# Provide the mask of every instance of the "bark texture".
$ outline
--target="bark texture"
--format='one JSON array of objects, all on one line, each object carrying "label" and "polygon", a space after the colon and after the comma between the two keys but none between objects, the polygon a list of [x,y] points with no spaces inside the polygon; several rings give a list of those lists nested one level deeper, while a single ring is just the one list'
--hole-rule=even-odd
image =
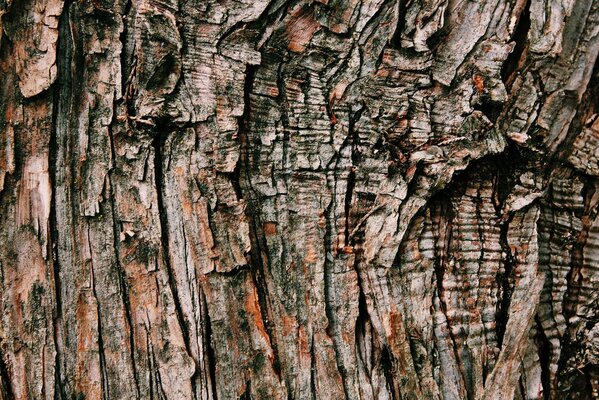
[{"label": "bark texture", "polygon": [[595,65],[599,51],[599,2],[589,0],[0,0],[0,400],[47,399],[404,399],[599,399],[599,73]]}]

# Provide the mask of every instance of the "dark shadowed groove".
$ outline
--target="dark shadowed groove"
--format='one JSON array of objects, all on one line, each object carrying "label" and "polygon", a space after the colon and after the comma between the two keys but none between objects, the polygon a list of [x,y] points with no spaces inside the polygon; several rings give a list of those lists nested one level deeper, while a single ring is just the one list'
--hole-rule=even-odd
[{"label": "dark shadowed groove", "polygon": [[336,188],[337,180],[333,174],[334,186],[332,189],[333,194],[330,203],[325,211],[326,221],[325,227],[324,242],[325,257],[323,267],[324,283],[323,281],[324,291],[325,314],[328,322],[327,333],[332,340],[336,358],[336,366],[342,380],[344,392],[346,399],[350,398],[348,389],[347,376],[347,369],[343,363],[339,341],[339,335],[336,314],[332,304],[332,298],[331,287],[333,279],[333,261],[330,259],[333,247],[333,231],[335,222],[336,196]]},{"label": "dark shadowed groove", "polygon": [[[359,135],[355,128],[356,123],[360,120],[365,107],[361,107],[356,111],[350,115],[348,127],[348,136],[351,146],[351,164],[352,164],[350,172],[348,176],[347,187],[344,206],[345,218],[345,246],[354,245],[350,241],[350,217],[352,202],[354,199],[354,193],[356,177],[355,171],[356,165],[360,163],[360,155],[356,149],[356,148],[360,143]],[[355,273],[358,273],[357,268]],[[356,259],[358,258],[356,254]]]},{"label": "dark shadowed groove", "polygon": [[528,0],[518,18],[518,22],[510,41],[515,42],[515,46],[504,62],[501,69],[500,74],[508,92],[510,90],[515,78],[515,73],[517,72],[522,56],[526,56],[525,52],[527,48],[528,42],[527,38],[531,23],[530,14],[530,6],[531,0]]},{"label": "dark shadowed groove", "polygon": [[349,246],[349,237],[350,233],[349,224],[349,219],[354,188],[355,186],[355,171],[353,166],[350,171],[348,176],[347,181],[346,193],[344,201],[345,226],[345,246]]},{"label": "dark shadowed groove", "polygon": [[[109,393],[110,389],[109,384],[108,374],[106,370],[106,359],[104,347],[104,342],[102,334],[102,313],[100,301],[98,299],[95,283],[96,279],[93,262],[94,256],[90,249],[91,261],[89,266],[91,275],[91,290],[94,298],[97,315],[98,349],[98,354],[100,369],[101,380],[102,398],[108,400],[110,399]],[[89,221],[87,224],[88,232],[87,236],[89,241]],[[88,244],[89,248],[92,248],[91,244]]]},{"label": "dark shadowed groove", "polygon": [[[413,230],[418,230],[418,218],[425,216],[426,208],[421,208],[409,222],[405,233],[398,246],[391,268],[398,271],[402,271],[403,267],[401,259],[404,254],[403,250],[409,243],[413,243],[419,247],[418,238],[414,243],[414,238],[410,237]],[[420,381],[422,370],[422,362],[419,360],[423,357],[418,355],[416,345],[421,339],[410,334],[410,330],[407,321],[404,326],[404,330],[406,334],[406,339],[405,339],[409,346],[409,356],[413,361],[414,372],[419,381],[417,382],[418,388],[422,389],[421,381]],[[409,298],[402,297],[398,297],[398,303],[402,304],[403,309],[408,310],[410,306],[408,302]],[[420,232],[424,231],[424,223],[422,223],[423,228]],[[404,386],[402,381],[402,386]]]},{"label": "dark shadowed groove", "polygon": [[514,291],[514,269],[516,265],[508,240],[508,234],[514,214],[502,215],[505,200],[513,188],[515,184],[512,177],[515,175],[517,166],[523,165],[522,160],[514,144],[510,142],[505,152],[505,154],[496,158],[494,164],[495,175],[494,180],[492,200],[496,216],[501,220],[499,242],[502,252],[506,256],[500,260],[503,264],[503,272],[500,268],[495,279],[500,290],[499,296],[496,306],[496,326],[497,342],[500,348],[501,348],[506,330],[511,302]]},{"label": "dark shadowed groove", "polygon": [[249,227],[250,249],[248,260],[250,267],[252,279],[257,291],[261,315],[265,331],[268,336],[273,355],[273,369],[280,378],[281,370],[277,344],[272,335],[273,329],[269,312],[268,289],[265,276],[265,267],[262,260],[261,238],[257,224],[260,219],[255,217],[255,204],[258,200],[251,183],[251,167],[249,163],[249,141],[248,137],[249,121],[251,110],[251,94],[257,66],[247,65],[244,86],[244,108],[242,116],[238,120],[240,147],[239,170],[239,188],[246,191],[245,196],[242,192],[242,198],[247,200],[245,212]]},{"label": "dark shadowed groove", "polygon": [[[235,193],[237,200],[243,200],[243,195],[241,186],[240,181],[241,162],[241,158],[239,158],[233,171],[231,172],[216,172],[221,174],[228,178],[231,183]],[[218,203],[217,206],[218,208]]]},{"label": "dark shadowed groove", "polygon": [[63,385],[61,372],[63,348],[62,321],[62,286],[60,277],[61,271],[58,256],[59,233],[57,219],[56,188],[57,174],[58,140],[58,122],[59,115],[64,113],[68,106],[68,93],[71,92],[67,88],[68,80],[70,73],[70,62],[72,54],[72,39],[70,31],[70,9],[71,1],[67,0],[64,4],[62,13],[59,20],[56,56],[57,77],[52,89],[53,93],[52,126],[49,141],[49,154],[48,167],[51,190],[49,224],[49,250],[51,254],[51,260],[53,271],[55,298],[54,304],[55,308],[53,319],[53,338],[55,345],[55,358],[54,363],[55,377],[54,400],[67,400],[66,387]]},{"label": "dark shadowed groove", "polygon": [[108,188],[109,192],[112,219],[113,235],[113,246],[115,253],[115,260],[120,289],[121,296],[125,311],[126,324],[129,331],[129,340],[131,364],[135,383],[135,387],[138,399],[140,395],[140,391],[136,364],[134,336],[130,302],[129,299],[129,287],[126,273],[120,261],[120,251],[119,238],[120,234],[118,227],[120,224],[117,218],[117,213],[115,205],[116,198],[112,180],[113,171],[116,167],[116,154],[114,144],[114,139],[113,126],[116,122],[114,116],[115,112],[113,110],[113,119],[112,124],[108,127],[110,147],[111,151],[112,165],[109,171],[109,184]]},{"label": "dark shadowed groove", "polygon": [[316,366],[314,348],[314,337],[312,336],[310,344],[310,361],[311,365],[310,372],[310,384],[311,390],[314,395],[317,393],[315,382],[316,380],[315,376],[316,370]]},{"label": "dark shadowed groove", "polygon": [[155,384],[158,392],[156,395],[158,399],[163,400],[169,398],[165,394],[164,389],[162,385],[160,371],[159,367],[157,365],[154,349],[151,343],[149,335],[148,336],[148,341],[150,349],[151,359],[152,360],[151,365],[151,370],[150,375],[154,374]]},{"label": "dark shadowed groove", "polygon": [[[566,288],[563,299],[563,314],[567,322],[568,329],[562,339],[560,357],[558,361],[557,378],[557,395],[565,396],[573,391],[573,386],[578,398],[592,399],[592,380],[591,371],[593,367],[592,363],[572,369],[572,361],[580,350],[580,331],[572,336],[573,328],[576,328],[576,323],[569,323],[576,320],[576,306],[585,301],[581,299],[582,279],[581,271],[584,267],[584,250],[587,245],[593,246],[588,241],[592,226],[597,217],[597,208],[592,203],[596,188],[591,177],[585,175],[580,177],[584,180],[583,190],[581,194],[584,200],[584,210],[581,217],[582,227],[572,248],[569,270],[566,276]],[[597,321],[589,320],[587,316],[584,320],[586,330],[590,330]]]},{"label": "dark shadowed groove", "polygon": [[272,335],[273,329],[271,321],[268,303],[269,296],[261,254],[262,254],[261,247],[259,243],[258,231],[255,225],[256,223],[253,218],[249,221],[250,229],[249,228],[251,248],[249,260],[251,264],[251,276],[258,295],[258,301],[260,308],[260,313],[266,333],[269,339],[269,343],[273,352],[273,368],[276,374],[281,377],[281,367],[279,359],[277,344]]},{"label": "dark shadowed groove", "polygon": [[[484,225],[485,221],[483,217],[481,209],[483,205],[484,200],[482,197],[482,189],[486,179],[488,179],[487,174],[483,173],[475,177],[471,182],[476,183],[476,198],[473,199],[475,207],[474,209],[476,217],[477,223],[476,229],[480,245],[480,251],[477,263],[477,267],[476,276],[480,278],[482,266],[485,262],[485,256],[486,252],[485,243],[485,229]],[[484,387],[486,384],[486,379],[491,371],[489,371],[487,362],[483,361],[481,366],[482,372],[482,383]],[[484,325],[484,320],[481,318],[482,331],[481,338],[484,343],[487,344],[487,331]],[[476,306],[478,309],[478,300],[481,296],[481,284],[479,280],[476,290]],[[473,388],[476,385],[472,385]]]},{"label": "dark shadowed groove", "polygon": [[394,363],[393,357],[387,345],[383,345],[381,352],[381,356],[380,361],[383,372],[389,392],[392,400],[401,400],[402,398],[401,394],[398,391],[398,383],[395,378],[396,374],[393,367]]},{"label": "dark shadowed groove", "polygon": [[246,388],[244,392],[240,397],[239,400],[252,400],[251,391],[251,379],[246,381]]},{"label": "dark shadowed groove", "polygon": [[[370,339],[372,342],[372,337],[367,337],[367,331],[366,329],[368,324],[372,325],[368,309],[362,278],[359,267],[362,261],[363,250],[361,248],[361,242],[362,236],[360,236],[360,245],[354,247],[354,252],[355,254],[353,267],[357,277],[357,283],[359,292],[358,297],[358,313],[355,324],[354,333],[356,354],[356,358],[360,358],[361,362],[365,368],[368,364],[368,360],[366,360],[362,357],[363,353],[361,350],[365,347],[365,342]],[[376,370],[377,366],[372,363],[372,368]],[[367,372],[372,375],[372,370]],[[374,330],[372,329],[370,334],[371,336]],[[390,394],[393,391],[389,390]]]},{"label": "dark shadowed groove", "polygon": [[503,272],[500,270],[497,276],[498,285],[500,289],[500,297],[497,302],[496,321],[496,329],[498,345],[501,349],[507,325],[509,315],[509,311],[513,290],[510,279],[514,271],[515,261],[511,252],[508,241],[508,233],[511,221],[513,216],[511,214],[508,219],[500,225],[500,236],[499,243],[503,253],[505,254],[505,259],[503,259]]},{"label": "dark shadowed groove", "polygon": [[[355,325],[355,339],[356,347],[358,350],[363,340],[360,336],[365,336],[366,332],[365,333],[366,325],[370,319],[368,312],[366,300],[363,288],[362,280],[359,273],[357,269],[359,264],[357,255],[356,255],[354,264],[354,268],[356,272],[357,276],[357,280],[359,292],[358,305],[358,316]],[[363,358],[361,351],[356,351],[357,357]],[[362,360],[365,365],[367,360]]]},{"label": "dark shadowed groove", "polygon": [[0,393],[3,399],[10,400],[14,400],[15,397],[12,391],[11,381],[6,364],[5,365],[3,353],[0,350]]},{"label": "dark shadowed groove", "polygon": [[152,400],[154,399],[154,389],[153,372],[154,368],[153,363],[153,354],[151,346],[151,340],[149,332],[146,329],[146,359],[149,371],[148,376],[148,383],[149,399]]},{"label": "dark shadowed groove", "polygon": [[398,13],[398,20],[397,24],[396,29],[390,41],[390,47],[397,49],[401,49],[401,37],[402,33],[405,28],[405,19],[407,11],[407,6],[410,0],[399,0]]},{"label": "dark shadowed groove", "polygon": [[[160,233],[162,261],[167,271],[169,280],[169,286],[172,294],[177,318],[182,334],[187,354],[191,357],[189,328],[185,322],[183,311],[181,306],[173,270],[170,262],[169,229],[167,213],[164,204],[164,189],[163,184],[164,180],[162,148],[164,147],[165,139],[165,134],[169,131],[168,127],[158,122],[156,125],[153,139],[151,143],[154,151],[154,177],[157,201],[157,205],[160,224]],[[195,382],[192,378],[191,383],[194,398],[196,394]],[[194,373],[198,367],[194,359]]]},{"label": "dark shadowed groove", "polygon": [[538,316],[536,316],[535,319],[537,326],[537,334],[535,340],[537,345],[541,371],[541,380],[543,392],[543,400],[549,400],[552,386],[550,378],[551,377],[549,369],[551,356],[551,345],[543,330],[543,328]]},{"label": "dark shadowed groove", "polygon": [[[111,124],[108,128],[111,157],[111,165],[108,172],[109,176],[109,189],[112,218],[113,236],[113,245],[115,253],[115,257],[122,300],[124,306],[126,323],[129,334],[130,358],[137,397],[140,398],[140,391],[138,374],[136,362],[134,332],[129,295],[129,289],[126,271],[120,261],[120,248],[119,241],[120,233],[118,228],[120,224],[117,217],[118,215],[115,204],[116,200],[114,187],[112,178],[116,165],[117,158],[115,148],[113,127],[118,123],[115,116],[117,112],[116,102],[113,102],[113,118]],[[127,48],[127,37],[129,20],[123,21],[123,29],[120,35],[119,39],[121,43],[120,66],[121,70],[121,92],[125,94],[126,88],[128,67],[128,62],[126,58]],[[126,18],[132,7],[132,1],[128,0],[125,6],[123,18]],[[128,107],[125,100],[123,107]]]},{"label": "dark shadowed groove", "polygon": [[[127,58],[127,43],[128,45],[127,37],[129,33],[128,26],[131,20],[129,15],[132,9],[133,0],[127,0],[126,4],[123,11],[123,28],[120,34],[119,40],[122,46],[120,55],[121,77],[121,92],[125,98],[126,88],[127,84],[128,84],[130,68],[131,68],[129,61]],[[127,104],[124,105],[127,107]]]},{"label": "dark shadowed groove", "polygon": [[214,349],[212,345],[212,333],[211,320],[209,314],[207,302],[204,291],[200,288],[200,294],[201,308],[203,308],[203,313],[201,309],[201,315],[205,318],[204,331],[204,339],[206,347],[206,357],[208,361],[208,367],[211,384],[210,390],[212,391],[213,400],[217,400],[218,398],[217,394],[216,375],[216,359]]}]

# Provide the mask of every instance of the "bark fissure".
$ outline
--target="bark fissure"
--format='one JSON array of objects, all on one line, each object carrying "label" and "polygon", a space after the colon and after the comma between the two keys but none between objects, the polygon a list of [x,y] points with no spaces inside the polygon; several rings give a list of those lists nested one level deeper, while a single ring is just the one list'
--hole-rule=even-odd
[{"label": "bark fissure", "polygon": [[[119,290],[124,307],[126,323],[126,329],[128,333],[128,340],[130,348],[129,355],[131,359],[131,365],[134,377],[136,396],[140,397],[139,381],[136,363],[134,332],[134,327],[131,310],[128,281],[126,272],[118,257],[116,259],[116,268],[118,269],[119,285]],[[113,222],[113,245],[115,252],[119,253],[120,249],[119,241],[122,234],[122,222],[117,224],[118,216],[115,203],[111,200],[111,211]],[[113,165],[109,172],[108,178],[109,182],[109,194],[111,198],[115,198],[115,191],[112,180],[113,172],[116,167],[114,164],[117,156],[115,151],[113,131],[109,128],[109,136],[111,152],[111,158],[113,161]]]},{"label": "bark fissure", "polygon": [[[97,330],[98,352],[99,363],[101,378],[101,391],[103,399],[107,399],[110,392],[110,388],[108,380],[108,375],[106,369],[106,357],[104,347],[102,324],[102,312],[96,289],[96,281],[93,258],[93,254],[91,254],[91,260],[89,263],[89,270],[90,274],[88,291],[90,289],[94,299],[97,316]],[[89,242],[90,233],[88,223],[87,230],[88,246],[91,253],[92,246]]]},{"label": "bark fissure", "polygon": [[[333,291],[334,286],[333,267],[334,257],[333,252],[335,252],[332,233],[334,228],[334,211],[337,207],[335,203],[335,198],[334,196],[325,211],[327,222],[325,227],[324,240],[324,246],[326,254],[323,267],[324,283],[324,292],[325,312],[328,324],[326,330],[327,334],[332,338],[336,359],[336,367],[341,377],[346,398],[350,398],[347,386],[347,372],[342,360],[340,352],[339,336],[335,310],[333,309],[334,303]],[[328,179],[334,180],[332,192],[336,193],[337,180],[334,176]]]},{"label": "bark fissure", "polygon": [[599,254],[597,73],[599,4],[588,0],[552,1],[264,0],[231,2],[212,0],[105,0],[89,3],[66,0],[17,0],[0,6],[0,399],[145,398],[165,400],[210,399],[482,399],[591,398],[599,393],[597,279]]},{"label": "bark fissure", "polygon": [[514,47],[502,65],[501,74],[502,81],[506,84],[506,88],[509,92],[514,81],[514,75],[521,67],[520,63],[523,55],[527,49],[528,40],[527,37],[531,26],[530,10],[531,0],[526,0],[524,7],[517,16],[517,23],[510,41],[514,42]]},{"label": "bark fissure", "polygon": [[177,289],[176,282],[170,261],[169,240],[168,234],[169,228],[166,210],[164,204],[164,190],[163,183],[164,175],[163,170],[164,166],[163,151],[164,143],[166,139],[165,135],[172,134],[171,130],[167,127],[161,124],[156,125],[151,145],[154,152],[154,175],[157,205],[160,223],[160,237],[162,248],[162,259],[168,274],[169,287],[172,294],[177,319],[183,335],[184,344],[188,354],[190,353],[189,332],[189,327],[186,323],[183,314]]},{"label": "bark fissure", "polygon": [[500,289],[500,295],[497,310],[497,327],[498,345],[502,345],[507,323],[509,309],[513,292],[512,289],[512,276],[515,264],[508,242],[508,231],[512,218],[511,216],[500,225],[501,232],[500,241],[502,250],[505,255],[505,259],[503,265],[503,271],[501,275],[498,275],[498,282]]},{"label": "bark fissure", "polygon": [[66,400],[67,396],[61,373],[62,367],[62,354],[64,346],[62,336],[62,297],[61,270],[58,258],[58,252],[59,234],[56,213],[56,192],[55,185],[57,181],[58,137],[58,124],[59,110],[65,107],[65,100],[60,98],[64,91],[64,86],[68,81],[68,71],[70,70],[64,61],[69,59],[71,48],[67,45],[70,38],[69,29],[69,1],[64,6],[65,10],[59,20],[58,28],[60,33],[57,43],[57,60],[56,64],[58,70],[57,79],[53,87],[53,101],[52,128],[49,143],[49,177],[53,185],[50,202],[49,226],[50,244],[49,251],[53,269],[54,299],[55,303],[53,321],[53,339],[56,347],[56,351],[54,363],[55,371],[54,400]]},{"label": "bark fissure", "polygon": [[216,378],[216,360],[212,342],[213,340],[212,330],[210,317],[206,300],[204,293],[201,290],[200,294],[201,302],[203,310],[204,324],[203,324],[205,331],[206,336],[204,340],[207,346],[207,353],[206,353],[208,360],[207,365],[208,363],[209,374],[211,382],[211,387],[210,387],[212,398],[216,400],[218,399],[217,393]]},{"label": "bark fissure", "polygon": [[6,365],[4,359],[3,352],[0,351],[0,392],[3,398],[7,400],[14,400],[15,398],[12,388],[10,376]]},{"label": "bark fissure", "polygon": [[550,400],[551,387],[549,367],[550,361],[550,347],[551,345],[544,332],[540,322],[537,319],[537,335],[536,339],[538,342],[539,355],[541,370],[541,379],[543,391],[543,400]]},{"label": "bark fissure", "polygon": [[256,194],[252,187],[251,176],[252,171],[249,162],[249,153],[250,149],[247,132],[251,110],[252,90],[257,68],[253,66],[246,66],[243,96],[244,106],[242,115],[238,120],[238,127],[240,147],[240,153],[238,162],[239,174],[239,188],[242,197],[247,201],[245,211],[249,226],[250,251],[247,257],[254,286],[256,287],[260,309],[260,315],[273,352],[273,367],[276,374],[280,377],[281,375],[279,354],[276,340],[273,335],[272,317],[270,318],[269,294],[266,279],[266,272],[261,243],[262,238],[257,234],[260,230],[254,208],[257,201]]}]

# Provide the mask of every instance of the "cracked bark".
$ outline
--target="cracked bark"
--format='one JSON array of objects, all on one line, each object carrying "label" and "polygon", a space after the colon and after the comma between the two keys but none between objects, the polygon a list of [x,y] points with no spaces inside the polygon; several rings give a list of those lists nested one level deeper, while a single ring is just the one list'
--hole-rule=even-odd
[{"label": "cracked bark", "polygon": [[0,0],[0,400],[66,399],[589,399],[599,397],[599,152],[599,71],[599,3],[589,0],[553,1],[357,0],[132,1]]}]

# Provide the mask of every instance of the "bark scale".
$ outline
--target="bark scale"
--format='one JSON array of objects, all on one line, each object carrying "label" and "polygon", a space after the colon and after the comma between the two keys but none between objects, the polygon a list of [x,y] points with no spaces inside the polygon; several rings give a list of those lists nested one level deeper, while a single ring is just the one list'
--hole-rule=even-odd
[{"label": "bark scale", "polygon": [[585,399],[599,398],[599,90],[596,63],[599,47],[599,3],[591,0],[480,0],[238,0],[93,0],[0,0],[0,400],[47,399]]}]

